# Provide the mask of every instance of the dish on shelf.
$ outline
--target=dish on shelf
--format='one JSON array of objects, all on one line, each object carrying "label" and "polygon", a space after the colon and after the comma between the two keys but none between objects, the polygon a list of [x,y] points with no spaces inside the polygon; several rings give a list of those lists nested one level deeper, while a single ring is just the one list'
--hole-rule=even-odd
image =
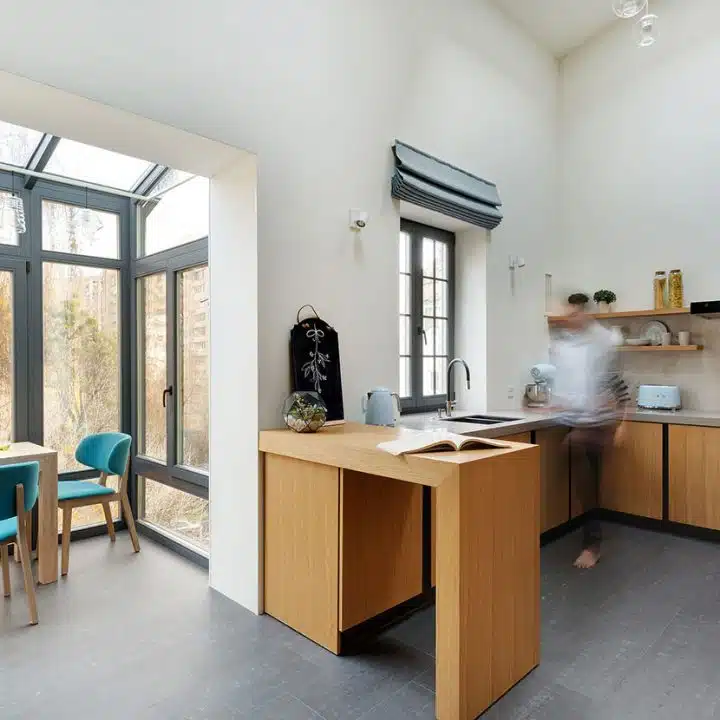
[{"label": "dish on shelf", "polygon": [[651,344],[650,339],[646,337],[641,337],[637,338],[625,338],[625,344],[631,346],[646,346]]},{"label": "dish on shelf", "polygon": [[648,344],[656,346],[662,345],[663,337],[664,334],[669,332],[668,326],[663,322],[656,320],[652,320],[643,325],[641,329],[641,337],[648,340]]}]

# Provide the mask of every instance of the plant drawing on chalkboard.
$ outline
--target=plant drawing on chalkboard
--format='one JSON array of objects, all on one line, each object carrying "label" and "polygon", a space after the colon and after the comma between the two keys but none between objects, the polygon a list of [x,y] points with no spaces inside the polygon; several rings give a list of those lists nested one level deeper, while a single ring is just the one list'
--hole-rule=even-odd
[{"label": "plant drawing on chalkboard", "polygon": [[320,352],[320,343],[324,336],[324,332],[320,329],[316,327],[312,327],[307,331],[306,336],[314,342],[313,349],[309,352],[310,360],[303,364],[302,371],[305,378],[311,380],[316,391],[321,393],[321,382],[327,380],[326,367],[331,361],[329,354]]}]

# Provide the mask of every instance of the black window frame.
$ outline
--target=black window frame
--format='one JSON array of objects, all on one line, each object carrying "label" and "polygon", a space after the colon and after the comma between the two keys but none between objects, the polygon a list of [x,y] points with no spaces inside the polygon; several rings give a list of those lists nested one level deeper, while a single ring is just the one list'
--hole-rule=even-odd
[{"label": "black window frame", "polygon": [[[422,394],[423,378],[423,350],[425,338],[423,327],[423,278],[422,251],[423,239],[428,239],[445,244],[447,248],[448,278],[448,313],[447,362],[454,358],[455,312],[455,234],[449,231],[401,218],[400,233],[406,233],[410,239],[410,366],[411,396],[400,398],[401,413],[405,414],[431,412],[444,407],[447,397],[446,393],[427,396]],[[398,368],[401,355],[398,347]],[[398,268],[398,284],[401,272]],[[398,307],[398,325],[400,315]],[[398,235],[398,246],[401,239]]]}]

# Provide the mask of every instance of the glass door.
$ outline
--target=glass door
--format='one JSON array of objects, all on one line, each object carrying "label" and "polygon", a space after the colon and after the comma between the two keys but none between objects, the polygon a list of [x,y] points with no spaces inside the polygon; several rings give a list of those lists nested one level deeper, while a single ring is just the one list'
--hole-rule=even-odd
[{"label": "glass door", "polygon": [[182,254],[170,252],[165,259],[159,258],[148,264],[148,272],[136,279],[137,355],[137,380],[136,384],[138,445],[134,467],[137,474],[137,507],[139,520],[152,530],[201,553],[209,552],[208,505],[209,439],[209,274],[206,257],[197,246]]}]

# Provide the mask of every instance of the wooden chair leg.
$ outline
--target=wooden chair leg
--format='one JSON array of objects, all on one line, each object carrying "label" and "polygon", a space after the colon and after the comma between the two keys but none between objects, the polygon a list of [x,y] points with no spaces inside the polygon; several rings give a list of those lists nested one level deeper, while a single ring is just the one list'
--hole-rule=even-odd
[{"label": "wooden chair leg", "polygon": [[136,553],[140,551],[140,547],[137,533],[134,519],[130,505],[128,496],[125,494],[121,494],[121,503],[122,509],[128,529],[131,539],[134,551]]},{"label": "wooden chair leg", "polygon": [[7,543],[0,548],[0,562],[2,566],[3,585],[4,591],[4,597],[10,597],[11,593],[9,566],[9,547]]},{"label": "wooden chair leg", "polygon": [[102,503],[108,532],[111,542],[115,542],[116,538],[115,529],[110,506],[109,502]]},{"label": "wooden chair leg", "polygon": [[37,604],[34,579],[32,574],[29,541],[25,520],[25,517],[21,514],[18,518],[18,544],[21,560],[25,589],[27,595],[30,614],[30,624],[34,625],[38,624],[38,617]]},{"label": "wooden chair leg", "polygon": [[63,524],[62,535],[61,572],[61,576],[66,576],[69,569],[69,562],[70,540],[72,516],[72,507],[65,505],[62,507],[63,513],[62,520]]}]

